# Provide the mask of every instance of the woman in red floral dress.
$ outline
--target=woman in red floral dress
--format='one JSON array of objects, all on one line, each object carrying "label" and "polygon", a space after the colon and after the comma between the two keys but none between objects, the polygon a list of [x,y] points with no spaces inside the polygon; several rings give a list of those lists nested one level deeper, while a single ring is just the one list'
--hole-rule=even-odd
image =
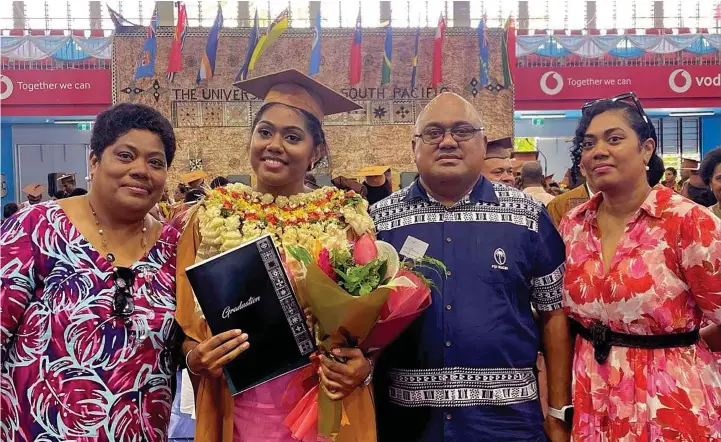
[{"label": "woman in red floral dress", "polygon": [[573,388],[575,411],[572,436],[575,441],[593,442],[676,441],[721,441],[721,375],[717,363],[705,343],[699,341],[698,332],[704,318],[721,324],[721,221],[706,209],[661,186],[650,187],[644,170],[655,154],[656,131],[633,94],[587,104],[574,139],[575,159],[598,192],[589,202],[571,211],[561,223],[560,229],[566,245],[567,267],[564,285],[564,298],[569,316],[575,321],[579,335],[576,339]]}]

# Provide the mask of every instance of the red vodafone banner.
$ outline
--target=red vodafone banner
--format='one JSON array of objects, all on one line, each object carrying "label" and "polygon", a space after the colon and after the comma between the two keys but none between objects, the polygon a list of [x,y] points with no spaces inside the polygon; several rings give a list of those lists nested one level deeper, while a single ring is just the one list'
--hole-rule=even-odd
[{"label": "red vodafone banner", "polygon": [[3,116],[57,116],[80,115],[95,115],[110,105],[112,101],[112,86],[110,70],[4,70],[0,76],[0,100],[1,112]]},{"label": "red vodafone banner", "polygon": [[555,110],[578,109],[585,102],[593,99],[610,97],[630,91],[636,92],[646,108],[678,108],[717,107],[721,106],[721,66],[715,65],[707,66],[651,66],[603,67],[561,67],[517,68],[515,72],[515,110]]}]

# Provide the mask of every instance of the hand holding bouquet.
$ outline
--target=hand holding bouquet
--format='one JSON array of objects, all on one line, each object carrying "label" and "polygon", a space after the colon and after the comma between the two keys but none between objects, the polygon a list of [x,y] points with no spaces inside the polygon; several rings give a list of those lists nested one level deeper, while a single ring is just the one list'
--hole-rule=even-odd
[{"label": "hand holding bouquet", "polygon": [[[317,246],[311,251],[301,247],[286,247],[287,254],[293,261],[288,264],[295,277],[297,292],[302,304],[310,308],[316,320],[316,338],[321,354],[343,364],[343,359],[332,356],[331,349],[357,347],[367,352],[378,350],[392,342],[430,303],[430,282],[414,272],[413,267],[433,265],[442,268],[443,264],[430,258],[420,262],[401,262],[393,246],[387,243],[373,240],[370,235],[365,235],[354,244],[328,249]],[[294,437],[301,441],[317,421],[319,435],[335,440],[375,441],[375,420],[371,393],[367,386],[359,386],[352,394],[340,401],[332,401],[324,390],[319,390],[315,372],[303,374],[294,385],[305,385],[305,395],[284,422],[292,429]],[[315,376],[312,388],[308,388],[308,375]]]}]

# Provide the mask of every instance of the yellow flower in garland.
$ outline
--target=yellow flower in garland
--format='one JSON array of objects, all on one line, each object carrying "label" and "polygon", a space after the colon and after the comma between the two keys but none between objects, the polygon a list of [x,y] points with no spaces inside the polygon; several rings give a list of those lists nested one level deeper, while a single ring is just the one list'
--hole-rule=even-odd
[{"label": "yellow flower in garland", "polygon": [[300,245],[310,250],[316,248],[318,243],[327,248],[343,247],[347,245],[348,230],[352,229],[357,236],[373,230],[373,222],[369,215],[367,202],[355,192],[326,187],[308,193],[294,195],[289,197],[281,196],[275,198],[269,194],[261,194],[242,184],[231,184],[224,187],[217,188],[210,192],[198,211],[202,250],[205,258],[230,249],[265,234],[270,234],[279,247],[290,245]]}]

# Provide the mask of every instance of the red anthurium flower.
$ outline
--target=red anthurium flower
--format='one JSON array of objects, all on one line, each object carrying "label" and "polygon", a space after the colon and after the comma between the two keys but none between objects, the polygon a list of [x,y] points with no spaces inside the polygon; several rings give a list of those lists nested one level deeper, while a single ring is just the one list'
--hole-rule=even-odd
[{"label": "red anthurium flower", "polygon": [[323,248],[320,252],[318,259],[318,265],[325,274],[329,277],[335,281],[337,281],[337,276],[335,272],[331,263],[330,253],[327,248]]}]

